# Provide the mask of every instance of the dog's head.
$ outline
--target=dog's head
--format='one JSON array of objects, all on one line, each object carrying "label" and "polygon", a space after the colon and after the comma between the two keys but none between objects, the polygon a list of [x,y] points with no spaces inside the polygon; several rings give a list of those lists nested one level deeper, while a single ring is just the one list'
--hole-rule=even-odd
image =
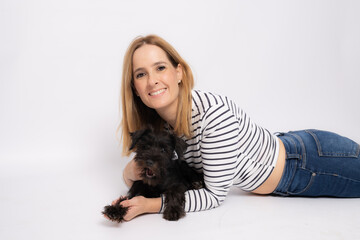
[{"label": "dog's head", "polygon": [[141,130],[131,133],[132,142],[130,150],[135,149],[135,161],[138,167],[142,170],[141,175],[143,182],[148,185],[155,186],[164,181],[164,177],[167,175],[167,171],[175,162],[183,159],[183,154],[187,147],[185,141],[178,137],[165,131],[155,131],[151,128],[148,128]]}]

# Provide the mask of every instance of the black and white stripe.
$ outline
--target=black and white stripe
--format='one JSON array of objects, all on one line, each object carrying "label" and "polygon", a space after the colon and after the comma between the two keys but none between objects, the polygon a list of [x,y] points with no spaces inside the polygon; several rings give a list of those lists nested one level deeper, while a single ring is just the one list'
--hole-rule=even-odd
[{"label": "black and white stripe", "polygon": [[258,126],[250,120],[243,110],[238,107],[235,103],[226,97],[194,90],[192,93],[193,98],[192,115],[192,131],[193,137],[190,139],[185,139],[189,146],[185,155],[185,159],[187,163],[198,171],[204,173],[205,188],[198,190],[190,190],[185,193],[186,200],[185,211],[190,212],[203,210],[213,208],[219,206],[224,200],[231,186],[235,185],[246,191],[252,191],[261,185],[270,175],[276,163],[279,149],[278,138],[265,129]]}]

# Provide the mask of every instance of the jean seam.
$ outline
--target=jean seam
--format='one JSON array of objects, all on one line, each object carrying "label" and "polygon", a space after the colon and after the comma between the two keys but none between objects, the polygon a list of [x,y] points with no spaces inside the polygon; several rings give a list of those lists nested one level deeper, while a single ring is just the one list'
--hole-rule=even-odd
[{"label": "jean seam", "polygon": [[302,154],[298,154],[301,156],[302,156],[302,161],[301,168],[305,168],[307,159],[306,158],[306,149],[304,144],[300,136],[295,133],[289,133],[293,136],[299,141],[301,149],[302,149]]},{"label": "jean seam", "polygon": [[293,145],[294,147],[295,145],[295,149],[293,150],[295,150],[295,154],[298,154],[297,147],[297,145],[295,141],[291,138],[289,139]]},{"label": "jean seam", "polygon": [[315,142],[317,147],[317,151],[319,156],[322,156],[322,150],[321,145],[317,137],[313,132],[309,130],[306,130],[304,131],[311,135]]},{"label": "jean seam", "polygon": [[333,173],[319,172],[315,173],[318,175],[324,175],[337,177],[348,180],[355,182],[358,182],[359,184],[360,180],[353,179],[351,178],[345,177],[341,175]]},{"label": "jean seam", "polygon": [[286,187],[285,188],[286,195],[287,193],[289,196],[290,192],[288,191],[294,179],[297,169],[297,167],[295,167],[295,169],[291,177],[290,181],[288,181],[288,183]]},{"label": "jean seam", "polygon": [[339,154],[329,153],[323,152],[320,142],[318,139],[318,138],[315,133],[310,130],[306,130],[304,131],[310,134],[316,143],[318,155],[320,157],[340,157],[355,158],[359,157],[360,151],[360,146],[358,143],[357,145],[357,149],[355,155],[351,154],[350,152],[348,153]]},{"label": "jean seam", "polygon": [[[288,132],[289,136],[285,139],[290,142],[289,143],[283,143],[289,145],[290,150],[289,150],[290,152],[287,152],[287,155],[285,161],[287,161],[287,164],[290,164],[290,161],[296,161],[294,164],[293,169],[293,173],[291,177],[286,186],[284,186],[284,190],[283,193],[280,194],[284,196],[288,196],[290,195],[289,191],[288,191],[295,176],[296,172],[298,168],[298,161],[301,160],[301,155],[301,153],[298,153],[297,144],[294,140],[293,138],[294,136]],[[291,146],[291,145],[294,146],[294,150],[293,148],[292,151],[300,157],[299,159],[295,158],[293,158],[289,159],[288,156],[289,155],[291,151]],[[294,153],[291,153],[292,156]]]},{"label": "jean seam", "polygon": [[[292,175],[290,182],[289,180],[288,183],[284,188],[284,193],[280,192],[279,193],[284,196],[288,196],[289,194],[288,195],[288,190],[291,184],[292,180],[294,176],[294,174],[293,173],[293,177]],[[292,138],[288,137],[287,136],[286,141],[283,138],[282,140],[284,145],[289,145],[288,148],[291,149],[290,143],[288,143],[286,142],[288,141],[290,141],[293,146],[295,146],[296,146],[296,145]],[[286,152],[286,156],[285,158],[286,164],[290,164],[291,159],[290,161],[288,158],[288,157],[290,153],[291,152]],[[296,168],[296,166],[294,172],[295,174]],[[297,151],[296,147],[295,147],[296,152]],[[285,168],[284,171],[285,173]]]}]

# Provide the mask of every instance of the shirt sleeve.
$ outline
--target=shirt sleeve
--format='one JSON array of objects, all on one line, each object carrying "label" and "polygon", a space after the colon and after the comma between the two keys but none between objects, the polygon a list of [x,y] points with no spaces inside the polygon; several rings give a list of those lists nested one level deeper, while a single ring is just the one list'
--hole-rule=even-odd
[{"label": "shirt sleeve", "polygon": [[237,139],[239,125],[237,119],[229,108],[222,105],[216,105],[209,108],[202,122],[202,139],[200,143],[200,149],[203,171],[205,187],[197,190],[190,190],[184,193],[186,201],[185,206],[185,212],[191,212],[205,210],[217,207],[224,201],[233,183],[236,167],[236,162],[238,153],[237,146]]}]

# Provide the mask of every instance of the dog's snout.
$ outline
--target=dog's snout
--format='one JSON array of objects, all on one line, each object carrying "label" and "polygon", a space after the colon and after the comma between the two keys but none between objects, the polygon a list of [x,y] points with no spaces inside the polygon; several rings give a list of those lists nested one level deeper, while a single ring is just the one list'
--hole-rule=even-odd
[{"label": "dog's snout", "polygon": [[150,167],[152,166],[154,162],[151,160],[147,160],[146,162],[147,166],[151,166]]}]

